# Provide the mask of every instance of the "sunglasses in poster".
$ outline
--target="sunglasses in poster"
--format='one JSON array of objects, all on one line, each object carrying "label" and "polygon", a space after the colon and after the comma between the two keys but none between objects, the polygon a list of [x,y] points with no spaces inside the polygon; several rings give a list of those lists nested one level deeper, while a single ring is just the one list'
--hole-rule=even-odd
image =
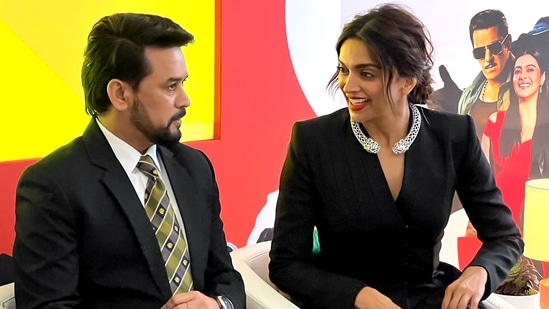
[{"label": "sunglasses in poster", "polygon": [[509,37],[509,33],[501,40],[499,40],[484,46],[478,47],[473,49],[473,55],[475,59],[481,59],[485,57],[485,53],[486,49],[488,49],[492,55],[498,55],[503,51],[503,47]]}]

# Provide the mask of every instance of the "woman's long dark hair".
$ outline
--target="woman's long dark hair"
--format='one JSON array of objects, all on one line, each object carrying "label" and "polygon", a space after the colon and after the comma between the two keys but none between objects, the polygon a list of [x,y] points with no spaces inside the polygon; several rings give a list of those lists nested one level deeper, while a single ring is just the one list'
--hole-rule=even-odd
[{"label": "woman's long dark hair", "polygon": [[[521,56],[528,54],[532,56],[538,63],[540,69],[540,73],[545,75],[546,80],[540,88],[541,92],[538,96],[536,125],[532,139],[532,163],[530,171],[530,178],[537,178],[549,176],[549,86],[548,63],[543,54],[536,45],[532,36],[523,33],[513,44],[512,50],[517,59]],[[503,158],[509,155],[514,145],[519,145],[521,142],[520,134],[521,130],[518,98],[513,88],[512,82],[508,82],[504,87],[510,87],[510,104],[506,114],[500,139],[500,152]]]},{"label": "woman's long dark hair", "polygon": [[[345,25],[336,43],[336,52],[339,57],[341,47],[347,39],[357,39],[366,44],[370,57],[380,65],[384,80],[384,90],[389,97],[389,87],[394,77],[394,69],[402,77],[415,78],[417,83],[413,90],[407,95],[410,103],[425,104],[431,102],[431,96],[433,92],[431,70],[433,66],[433,47],[428,30],[423,23],[404,6],[393,4],[383,4],[370,10],[365,14],[356,15],[353,20]],[[337,83],[339,72],[337,69],[326,87],[333,93],[338,87]]]}]

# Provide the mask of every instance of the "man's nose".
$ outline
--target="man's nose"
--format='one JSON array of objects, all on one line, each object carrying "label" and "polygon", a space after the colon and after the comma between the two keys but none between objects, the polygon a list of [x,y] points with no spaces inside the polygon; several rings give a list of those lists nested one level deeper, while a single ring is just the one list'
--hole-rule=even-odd
[{"label": "man's nose", "polygon": [[491,52],[490,49],[485,47],[485,58],[484,56],[485,61],[490,62],[492,62],[494,58],[494,56]]},{"label": "man's nose", "polygon": [[190,99],[184,88],[181,86],[179,89],[176,99],[176,101],[175,103],[177,108],[182,108],[190,106]]}]

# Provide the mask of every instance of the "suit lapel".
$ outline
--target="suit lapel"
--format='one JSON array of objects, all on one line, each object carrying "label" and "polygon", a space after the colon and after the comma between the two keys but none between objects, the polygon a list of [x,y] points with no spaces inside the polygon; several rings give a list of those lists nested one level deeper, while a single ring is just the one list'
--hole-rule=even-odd
[{"label": "suit lapel", "polygon": [[101,179],[106,189],[112,194],[125,214],[133,230],[144,255],[155,283],[164,298],[169,298],[171,293],[164,264],[151,224],[144,211],[141,203],[137,196],[133,187],[124,170],[118,161],[106,139],[93,118],[83,136],[84,143],[92,163],[106,171]]},{"label": "suit lapel", "polygon": [[[356,192],[363,192],[357,196],[361,205],[375,205],[381,211],[387,211],[387,205],[394,205],[393,199],[385,179],[385,177],[379,161],[377,155],[366,152],[355,137],[349,124],[350,120],[348,112],[345,115],[345,120],[343,137],[341,144],[342,149],[346,152],[347,160],[351,165],[348,170],[354,186],[357,186]],[[363,193],[370,192],[367,194]]]}]

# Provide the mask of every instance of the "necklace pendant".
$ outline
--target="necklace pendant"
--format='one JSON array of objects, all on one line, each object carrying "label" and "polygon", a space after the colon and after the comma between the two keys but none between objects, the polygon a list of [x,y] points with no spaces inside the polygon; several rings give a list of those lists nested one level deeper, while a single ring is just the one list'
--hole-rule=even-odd
[{"label": "necklace pendant", "polygon": [[392,151],[395,154],[402,154],[404,153],[408,150],[410,145],[406,144],[407,143],[403,140],[405,139],[401,139],[393,146]]},{"label": "necklace pendant", "polygon": [[364,143],[363,148],[368,152],[373,154],[377,154],[379,152],[381,148],[378,143],[374,140],[370,138],[367,138]]}]

